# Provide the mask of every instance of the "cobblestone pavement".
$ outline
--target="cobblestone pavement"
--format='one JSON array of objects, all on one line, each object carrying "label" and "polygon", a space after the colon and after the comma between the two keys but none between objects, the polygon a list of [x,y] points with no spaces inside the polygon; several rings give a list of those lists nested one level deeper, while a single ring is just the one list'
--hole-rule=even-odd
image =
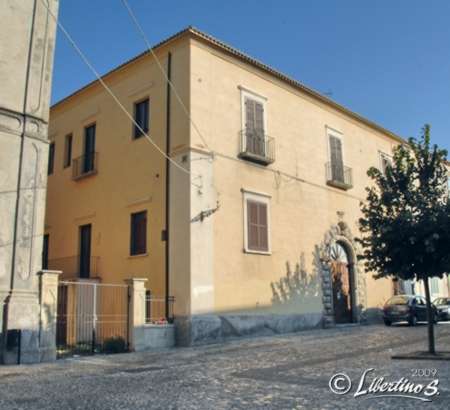
[{"label": "cobblestone pavement", "polygon": [[[426,345],[426,327],[394,326],[390,328],[376,326],[354,326],[305,332],[293,335],[242,340],[204,347],[176,349],[156,352],[85,357],[61,360],[55,363],[29,366],[0,366],[0,410],[17,409],[191,409],[368,409],[392,408],[401,409],[422,407],[448,409],[450,405],[450,361],[419,361],[391,360],[391,353],[406,352],[424,349]],[[353,397],[364,369],[375,368],[366,385],[375,377],[384,376],[387,381],[397,381],[403,376],[416,383],[427,384],[433,378],[413,374],[425,369],[436,369],[441,393],[429,403],[405,398]],[[335,395],[328,386],[331,375],[343,371],[353,380],[353,387],[347,395]],[[439,324],[436,329],[438,350],[450,350],[450,324]]]}]

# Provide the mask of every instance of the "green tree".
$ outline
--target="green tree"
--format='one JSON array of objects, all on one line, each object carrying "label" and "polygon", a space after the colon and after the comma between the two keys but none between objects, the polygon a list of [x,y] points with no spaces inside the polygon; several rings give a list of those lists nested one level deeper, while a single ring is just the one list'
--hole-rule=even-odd
[{"label": "green tree", "polygon": [[360,220],[361,238],[358,239],[363,251],[360,257],[363,261],[367,272],[374,272],[374,278],[390,277],[405,280],[423,281],[426,299],[428,324],[428,343],[429,353],[435,354],[434,330],[434,313],[431,305],[429,283],[429,278],[437,277],[441,278],[450,271],[450,204],[447,184],[448,172],[446,165],[447,151],[430,144],[430,126],[425,124],[420,139],[409,138],[409,144],[400,145],[394,150],[393,163],[383,173],[373,167],[369,169],[368,174],[375,184],[367,188],[367,202],[360,204],[363,216]]}]

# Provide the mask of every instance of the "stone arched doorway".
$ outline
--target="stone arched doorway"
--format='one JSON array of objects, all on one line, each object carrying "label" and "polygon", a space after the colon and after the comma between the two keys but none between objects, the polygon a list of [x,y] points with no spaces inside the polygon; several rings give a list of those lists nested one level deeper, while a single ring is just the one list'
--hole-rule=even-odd
[{"label": "stone arched doorway", "polygon": [[334,319],[335,323],[349,323],[353,322],[354,290],[354,278],[353,265],[351,262],[350,256],[344,243],[340,241],[335,241],[330,247],[330,270],[332,291]]},{"label": "stone arched doorway", "polygon": [[[337,224],[332,226],[326,233],[323,241],[317,248],[318,264],[322,279],[322,289],[324,312],[324,327],[337,323],[359,322],[364,319],[362,313],[366,305],[366,284],[364,270],[358,261],[357,257],[358,251],[358,246],[349,228],[345,222],[341,221]],[[347,306],[345,318],[345,322],[340,319],[340,313],[335,314],[340,307],[335,305],[337,297],[333,288],[333,268],[337,258],[338,263],[336,267],[343,274],[342,270],[347,269],[348,273],[348,293],[349,297],[341,303],[346,302]],[[335,290],[339,289],[338,285]]]}]

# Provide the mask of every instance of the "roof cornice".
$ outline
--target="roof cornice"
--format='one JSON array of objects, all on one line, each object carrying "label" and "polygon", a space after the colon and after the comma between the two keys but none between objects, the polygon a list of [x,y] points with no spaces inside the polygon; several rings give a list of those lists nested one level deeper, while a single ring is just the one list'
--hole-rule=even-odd
[{"label": "roof cornice", "polygon": [[[390,137],[400,143],[406,143],[406,140],[389,130],[338,103],[294,79],[255,59],[233,47],[191,26],[189,26],[155,45],[152,50],[156,51],[174,41],[188,35],[239,59],[288,84],[294,88],[319,101],[381,133]],[[145,57],[150,55],[150,51],[146,50],[109,71],[101,77],[106,81],[110,76],[119,71]],[[51,106],[52,110],[58,107],[72,99],[76,96],[99,83],[99,80],[94,80]]]}]

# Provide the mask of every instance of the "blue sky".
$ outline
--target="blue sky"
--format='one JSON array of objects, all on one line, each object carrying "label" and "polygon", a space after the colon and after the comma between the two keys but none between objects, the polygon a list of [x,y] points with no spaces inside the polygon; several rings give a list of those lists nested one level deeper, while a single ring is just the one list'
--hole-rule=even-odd
[{"label": "blue sky", "polygon": [[[338,102],[404,137],[417,136],[423,123],[431,123],[433,141],[450,151],[450,0],[421,1],[417,0],[348,0],[344,1],[332,0],[228,0],[224,1],[202,0],[189,1],[177,0],[129,0],[152,44],[156,43],[187,26],[192,25],[266,63],[322,93],[332,92],[332,98]],[[99,72],[104,73],[145,49],[144,43],[136,31],[120,0],[60,0],[60,20]],[[56,102],[95,78],[59,31],[57,39],[52,102]]]}]

